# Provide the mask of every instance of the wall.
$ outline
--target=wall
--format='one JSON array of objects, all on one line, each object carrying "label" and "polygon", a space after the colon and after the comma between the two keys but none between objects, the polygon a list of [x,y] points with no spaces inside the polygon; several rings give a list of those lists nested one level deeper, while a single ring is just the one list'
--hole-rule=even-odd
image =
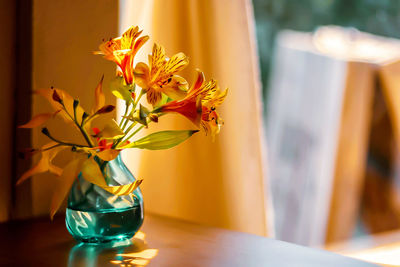
[{"label": "wall", "polygon": [[[33,89],[53,87],[67,90],[74,97],[79,97],[81,103],[87,110],[91,109],[94,99],[94,90],[102,75],[105,74],[104,86],[108,84],[110,79],[115,73],[115,65],[91,53],[97,49],[103,38],[107,39],[117,35],[118,29],[118,1],[112,0],[97,1],[93,0],[82,1],[74,0],[62,0],[56,1],[34,0],[33,15]],[[54,176],[47,174],[41,174],[34,177],[32,183],[33,215],[39,215],[48,213],[52,191],[55,180]],[[59,120],[48,125],[51,134],[63,140],[74,140],[78,142],[82,142],[81,138],[76,130],[67,126]],[[33,106],[33,115],[50,110],[48,104],[40,97],[34,95]],[[34,147],[38,147],[49,141],[40,132],[40,128],[33,131],[32,142]],[[61,157],[55,160],[65,164],[66,158]]]},{"label": "wall", "polygon": [[0,70],[0,79],[1,83],[0,96],[0,118],[1,124],[0,129],[0,139],[3,143],[0,147],[0,171],[1,175],[0,180],[0,188],[5,189],[0,192],[0,221],[8,220],[10,215],[9,210],[11,206],[11,192],[12,160],[10,155],[12,155],[12,134],[13,116],[11,116],[13,107],[14,77],[15,31],[15,3],[12,1],[1,0],[0,3],[0,54],[1,61]]}]

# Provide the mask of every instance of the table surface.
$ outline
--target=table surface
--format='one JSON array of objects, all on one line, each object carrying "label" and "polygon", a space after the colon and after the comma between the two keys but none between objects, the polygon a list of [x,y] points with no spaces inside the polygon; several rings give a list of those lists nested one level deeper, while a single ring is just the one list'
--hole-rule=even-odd
[{"label": "table surface", "polygon": [[135,266],[142,266],[139,264],[150,266],[181,266],[185,267],[196,266],[217,267],[230,266],[314,266],[335,267],[354,266],[367,267],[376,265],[349,258],[322,250],[313,249],[254,235],[198,225],[174,219],[153,215],[147,215],[140,233],[130,241],[100,245],[79,244],[74,241],[67,231],[64,224],[64,218],[58,217],[52,222],[47,218],[10,222],[0,224],[0,266]]}]

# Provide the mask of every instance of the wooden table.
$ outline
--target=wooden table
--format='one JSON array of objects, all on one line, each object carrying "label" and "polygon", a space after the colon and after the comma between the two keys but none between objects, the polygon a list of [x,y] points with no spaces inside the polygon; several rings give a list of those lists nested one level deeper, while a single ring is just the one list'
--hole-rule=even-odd
[{"label": "wooden table", "polygon": [[[147,214],[142,231],[146,234],[145,241],[134,237],[132,244],[128,241],[115,244],[97,245],[77,244],[68,233],[65,227],[63,217],[58,217],[52,222],[47,218],[22,221],[17,221],[0,224],[0,266],[127,266],[137,266],[132,263],[149,263],[148,266],[168,266],[179,267],[204,266],[208,267],[241,266],[312,266],[335,267],[354,266],[367,267],[376,265],[356,260],[321,250],[312,249],[258,236],[209,227],[201,226],[178,220]],[[139,257],[150,257],[158,254],[149,261]],[[133,260],[131,265],[127,264]]]}]

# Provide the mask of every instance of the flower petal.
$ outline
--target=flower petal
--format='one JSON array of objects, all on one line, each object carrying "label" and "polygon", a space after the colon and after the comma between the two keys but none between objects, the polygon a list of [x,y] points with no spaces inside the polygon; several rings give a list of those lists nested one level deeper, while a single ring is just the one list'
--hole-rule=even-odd
[{"label": "flower petal", "polygon": [[162,88],[162,92],[166,94],[169,97],[174,100],[180,100],[184,98],[187,94],[188,83],[185,79],[177,75],[174,75],[169,83],[163,87]]},{"label": "flower petal", "polygon": [[149,57],[149,64],[151,67],[150,71],[151,71],[152,76],[159,72],[160,68],[161,70],[165,64],[165,48],[160,45],[156,43],[154,43],[151,57]]},{"label": "flower petal", "polygon": [[149,88],[147,92],[147,99],[148,103],[149,103],[154,106],[158,106],[156,105],[159,104],[162,98],[162,93],[155,90],[151,88]]},{"label": "flower petal", "polygon": [[[63,90],[54,88],[55,89],[51,89],[50,88],[46,89],[39,89],[35,91],[35,93],[42,96],[47,99],[55,111],[61,110],[60,113],[59,113],[66,122],[73,123],[69,116],[63,109],[62,105],[59,103],[53,100],[53,95],[54,91],[52,90],[56,90],[58,95],[60,96],[63,101],[66,108],[69,113],[70,114],[74,114],[74,110],[73,106],[74,100],[68,93]],[[79,105],[76,108],[77,119],[79,124],[81,123],[81,119],[84,112],[83,108]]]},{"label": "flower petal", "polygon": [[100,51],[98,51],[92,52],[96,55],[103,55],[105,59],[112,61],[113,61],[118,64],[120,64],[120,62],[121,58],[118,55],[114,54],[114,50],[115,51],[121,50],[121,38],[114,38],[114,39],[102,43],[99,47]]},{"label": "flower petal", "polygon": [[[41,152],[41,158],[37,164],[29,170],[22,174],[22,175],[18,180],[16,184],[19,185],[30,177],[36,174],[43,173],[49,171],[58,175],[60,173],[58,167],[53,165],[51,162],[58,153],[66,147],[62,146],[59,146],[54,148],[44,151]],[[42,150],[47,149],[58,144],[58,143],[54,142],[50,142],[42,147]]]},{"label": "flower petal", "polygon": [[192,99],[180,101],[173,101],[166,104],[161,107],[160,110],[165,113],[172,112],[178,113],[184,116],[191,121],[197,126],[199,126],[202,111],[200,101],[196,101],[195,97]]},{"label": "flower petal", "polygon": [[210,131],[210,133],[212,137],[212,141],[215,141],[215,137],[220,131],[220,129],[223,124],[223,122],[216,111],[213,111],[203,114],[203,119],[201,124],[207,135]]},{"label": "flower petal", "polygon": [[103,75],[99,83],[95,89],[95,104],[92,110],[92,113],[96,112],[98,110],[105,105],[105,96],[103,92],[102,87],[104,76],[105,75]]},{"label": "flower petal", "polygon": [[125,134],[120,128],[115,120],[112,119],[104,126],[103,130],[102,130],[93,137],[96,137],[102,139],[118,139],[124,136]]},{"label": "flower petal", "polygon": [[114,159],[118,156],[120,152],[119,150],[112,149],[109,149],[96,153],[96,157],[97,156],[101,159],[105,161],[110,161]]},{"label": "flower petal", "polygon": [[204,73],[201,71],[197,69],[197,77],[196,81],[191,88],[189,94],[191,95],[195,93],[200,89],[204,82],[205,78]]},{"label": "flower petal", "polygon": [[132,26],[126,31],[122,34],[121,41],[121,48],[124,49],[131,49],[133,48],[135,39],[141,34],[141,30],[140,32],[138,26]]},{"label": "flower petal", "polygon": [[102,187],[106,187],[108,186],[100,169],[97,163],[92,156],[83,162],[81,172],[83,178],[89,182],[99,186]]},{"label": "flower petal", "polygon": [[140,48],[149,40],[149,36],[143,36],[141,37],[136,41],[132,50],[133,50],[133,55],[135,55]]},{"label": "flower petal", "polygon": [[180,52],[171,57],[167,62],[165,68],[165,72],[169,74],[173,74],[182,70],[189,64],[189,61],[187,57],[184,53]]},{"label": "flower petal", "polygon": [[228,91],[228,89],[226,89],[223,91],[222,91],[218,89],[214,94],[210,96],[206,96],[203,100],[204,104],[211,107],[217,107],[221,105],[225,99],[227,95]]},{"label": "flower petal", "polygon": [[136,66],[134,70],[134,73],[135,83],[139,86],[144,89],[147,89],[149,86],[149,69],[148,65],[142,62],[139,62]]},{"label": "flower petal", "polygon": [[54,112],[56,113],[42,113],[35,116],[28,122],[25,124],[18,126],[18,128],[34,128],[39,126],[43,124],[49,120],[51,118],[56,115],[59,111]]},{"label": "flower petal", "polygon": [[73,183],[77,177],[81,169],[82,162],[87,158],[86,154],[78,154],[77,158],[76,158],[67,164],[58,180],[58,183],[54,191],[53,196],[51,202],[50,211],[50,215],[51,219],[52,219],[64,200],[71,188]]}]

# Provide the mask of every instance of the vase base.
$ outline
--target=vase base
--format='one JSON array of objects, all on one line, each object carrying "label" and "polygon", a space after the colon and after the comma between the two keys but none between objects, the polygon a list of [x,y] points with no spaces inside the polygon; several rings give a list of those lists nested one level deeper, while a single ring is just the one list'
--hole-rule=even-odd
[{"label": "vase base", "polygon": [[115,236],[107,236],[95,237],[91,237],[73,236],[75,240],[76,240],[79,242],[95,244],[100,244],[104,243],[117,242],[131,239],[134,235],[134,233],[132,234],[126,234]]}]

